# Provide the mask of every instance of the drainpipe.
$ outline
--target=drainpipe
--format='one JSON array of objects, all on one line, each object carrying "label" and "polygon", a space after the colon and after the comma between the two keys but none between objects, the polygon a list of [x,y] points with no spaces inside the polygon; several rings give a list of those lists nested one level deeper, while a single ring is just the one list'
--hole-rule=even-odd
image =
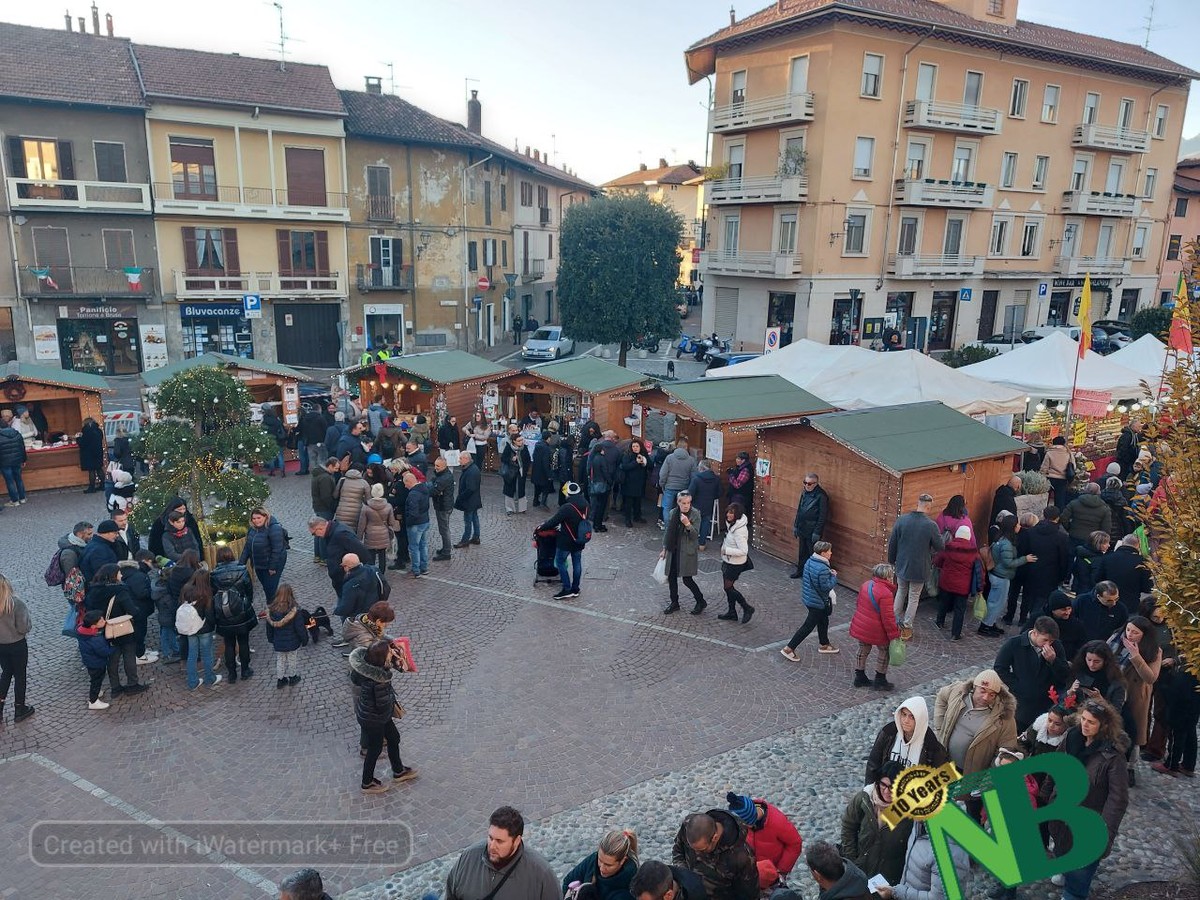
[{"label": "drainpipe", "polygon": [[905,100],[906,83],[910,54],[936,32],[936,26],[930,26],[929,31],[907,49],[903,58],[901,87],[899,105],[897,109],[891,173],[888,183],[888,202],[885,220],[885,229],[879,275],[875,287],[877,291],[883,287],[886,276],[887,260],[890,242],[890,231],[894,208],[894,184],[896,175]]}]

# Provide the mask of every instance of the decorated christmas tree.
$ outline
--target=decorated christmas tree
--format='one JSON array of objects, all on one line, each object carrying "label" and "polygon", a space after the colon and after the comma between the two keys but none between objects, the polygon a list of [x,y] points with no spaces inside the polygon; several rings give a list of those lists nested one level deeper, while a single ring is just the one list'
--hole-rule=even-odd
[{"label": "decorated christmas tree", "polygon": [[244,535],[250,510],[264,501],[270,492],[265,480],[253,473],[251,466],[271,459],[278,451],[274,438],[250,421],[251,396],[243,383],[217,367],[194,367],[163,381],[153,398],[161,419],[140,434],[136,451],[153,465],[151,473],[138,482],[137,501],[132,515],[135,525],[145,533],[170,499],[177,496],[186,499],[208,541],[228,541]]}]

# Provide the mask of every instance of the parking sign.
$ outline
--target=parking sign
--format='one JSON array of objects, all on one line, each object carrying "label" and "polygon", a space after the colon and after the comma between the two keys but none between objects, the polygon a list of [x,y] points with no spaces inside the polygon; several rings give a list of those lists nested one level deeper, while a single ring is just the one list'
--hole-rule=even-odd
[{"label": "parking sign", "polygon": [[1040,282],[1038,288],[1038,296],[1043,297],[1047,296],[1048,292],[1048,283],[1044,282]]},{"label": "parking sign", "polygon": [[243,295],[243,305],[246,319],[262,319],[262,304],[261,295],[251,294]]}]

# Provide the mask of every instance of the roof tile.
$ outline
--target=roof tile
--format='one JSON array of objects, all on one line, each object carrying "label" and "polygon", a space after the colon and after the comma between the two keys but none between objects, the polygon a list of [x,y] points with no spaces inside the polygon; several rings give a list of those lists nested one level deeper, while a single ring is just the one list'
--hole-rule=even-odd
[{"label": "roof tile", "polygon": [[127,39],[0,23],[0,96],[60,103],[143,109],[144,104]]},{"label": "roof tile", "polygon": [[604,183],[601,187],[616,187],[639,186],[649,182],[660,184],[684,184],[702,174],[700,168],[690,164],[680,164],[671,166],[635,171]]}]

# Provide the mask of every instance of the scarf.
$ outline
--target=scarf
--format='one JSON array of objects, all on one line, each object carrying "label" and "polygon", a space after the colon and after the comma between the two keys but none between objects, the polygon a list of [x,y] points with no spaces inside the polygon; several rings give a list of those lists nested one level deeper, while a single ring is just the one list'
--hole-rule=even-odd
[{"label": "scarf", "polygon": [[1117,664],[1123,673],[1128,671],[1131,665],[1131,656],[1129,650],[1125,647],[1123,642],[1124,632],[1124,627],[1115,633],[1106,642],[1116,657]]},{"label": "scarf", "polygon": [[1034,722],[1032,726],[1035,732],[1036,742],[1056,747],[1060,745],[1066,733],[1066,732],[1057,736],[1050,736],[1047,729],[1049,712],[1040,715]]},{"label": "scarf", "polygon": [[873,782],[864,786],[863,790],[871,801],[872,807],[878,819],[889,804],[882,800],[876,787],[876,783]]}]

